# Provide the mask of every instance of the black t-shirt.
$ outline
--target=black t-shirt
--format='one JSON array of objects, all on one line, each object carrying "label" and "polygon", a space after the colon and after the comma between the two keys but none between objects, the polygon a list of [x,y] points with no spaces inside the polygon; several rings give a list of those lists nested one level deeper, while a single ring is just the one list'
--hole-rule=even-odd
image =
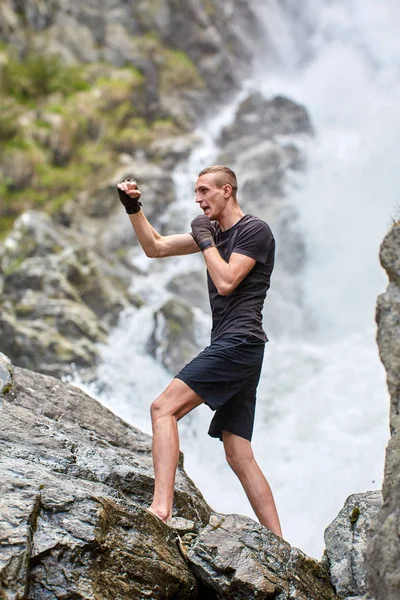
[{"label": "black t-shirt", "polygon": [[266,293],[270,286],[270,277],[274,266],[275,242],[273,235],[267,223],[258,218],[251,215],[245,215],[234,226],[222,232],[218,224],[214,222],[215,229],[214,240],[222,258],[228,263],[232,253],[238,253],[251,257],[257,261],[253,268],[232,293],[226,296],[220,296],[210,276],[207,272],[209,294],[213,321],[211,335],[211,341],[223,334],[230,333],[243,333],[254,336],[264,341],[269,341],[262,327],[262,311]]}]

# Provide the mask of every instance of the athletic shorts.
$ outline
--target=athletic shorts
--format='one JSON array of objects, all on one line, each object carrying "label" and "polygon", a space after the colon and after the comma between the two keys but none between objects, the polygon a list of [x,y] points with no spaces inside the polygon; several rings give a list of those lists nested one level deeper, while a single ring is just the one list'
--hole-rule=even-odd
[{"label": "athletic shorts", "polygon": [[254,423],[257,386],[260,378],[265,345],[263,341],[253,336],[247,336],[243,334],[233,334],[223,336],[215,340],[181,370],[175,377],[184,382],[203,399],[205,403],[215,412],[208,433],[212,437],[222,439],[222,431],[227,431],[251,441]]}]

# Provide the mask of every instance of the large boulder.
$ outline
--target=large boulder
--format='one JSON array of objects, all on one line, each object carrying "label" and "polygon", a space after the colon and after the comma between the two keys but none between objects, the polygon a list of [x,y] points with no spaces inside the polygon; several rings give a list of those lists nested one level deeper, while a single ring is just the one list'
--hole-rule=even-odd
[{"label": "large boulder", "polygon": [[377,600],[397,600],[400,596],[400,549],[399,538],[400,516],[400,351],[400,221],[391,227],[382,243],[380,253],[381,262],[389,277],[388,289],[378,298],[376,316],[378,328],[377,338],[381,359],[386,369],[388,389],[391,397],[390,420],[391,438],[387,447],[383,491],[383,505],[372,529],[372,535],[368,544],[366,561],[369,590]]},{"label": "large boulder", "polygon": [[[150,437],[130,426],[80,390],[56,379],[12,366],[4,355],[0,355],[0,441],[2,448],[0,466],[0,597],[7,599],[24,598],[51,599],[103,597],[112,600],[146,597],[163,600],[169,598],[196,598],[196,583],[178,548],[176,532],[145,510],[151,501],[154,483],[152,466]],[[177,474],[174,513],[191,520],[193,531],[209,521],[210,509],[183,469],[181,458]]]},{"label": "large boulder", "polygon": [[365,553],[368,534],[372,523],[382,505],[382,495],[380,491],[369,492],[351,495],[346,501],[344,506],[336,518],[327,528],[325,532],[326,556],[329,567],[331,579],[337,594],[340,598],[357,597],[366,594],[366,584]]},{"label": "large boulder", "polygon": [[213,515],[208,526],[203,529],[190,548],[188,554],[189,563],[198,579],[207,590],[206,598],[215,599],[255,600],[259,598],[281,600],[336,600],[336,596],[330,582],[328,572],[320,563],[308,557],[299,550],[294,548],[261,525],[246,517],[238,515]]},{"label": "large boulder", "polygon": [[29,598],[41,600],[104,598],[108,600],[126,600],[130,598],[149,598],[153,600],[235,598],[244,600],[273,597],[277,600],[336,600],[326,568],[250,519],[236,515],[218,515],[213,513],[183,469],[183,458],[181,454],[177,472],[172,520],[165,525],[145,509],[151,502],[154,485],[150,437],[124,422],[78,388],[51,377],[12,366],[8,358],[0,353],[0,442],[2,449],[0,460],[0,598],[7,600]]},{"label": "large boulder", "polygon": [[195,317],[193,311],[190,306],[186,303],[174,298],[169,300],[164,304],[160,308],[154,315],[155,323],[154,329],[148,347],[151,354],[161,362],[168,371],[175,374],[198,353],[199,347],[196,341],[196,336]]}]

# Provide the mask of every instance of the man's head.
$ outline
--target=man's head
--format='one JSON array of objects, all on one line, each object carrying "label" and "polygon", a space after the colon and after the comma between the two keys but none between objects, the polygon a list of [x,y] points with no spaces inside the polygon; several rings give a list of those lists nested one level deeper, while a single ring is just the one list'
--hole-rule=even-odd
[{"label": "man's head", "polygon": [[226,186],[229,186],[231,191],[231,195],[235,201],[236,199],[238,187],[236,175],[230,168],[222,165],[213,165],[202,170],[199,174],[199,178],[204,175],[210,174],[214,174],[214,181],[216,186],[221,189]]},{"label": "man's head", "polygon": [[202,170],[199,174],[195,187],[196,201],[206,216],[213,220],[218,220],[225,213],[229,206],[237,205],[236,192],[237,194],[237,181],[235,173],[226,166],[215,165]]}]

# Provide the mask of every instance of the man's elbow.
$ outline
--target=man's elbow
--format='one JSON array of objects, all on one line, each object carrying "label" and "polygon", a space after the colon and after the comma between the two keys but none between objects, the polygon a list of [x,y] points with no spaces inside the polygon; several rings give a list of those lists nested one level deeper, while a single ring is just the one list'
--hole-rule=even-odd
[{"label": "man's elbow", "polygon": [[153,245],[150,247],[144,248],[144,250],[146,257],[151,258],[158,258],[162,257],[162,253],[158,245]]},{"label": "man's elbow", "polygon": [[221,296],[227,296],[231,294],[234,290],[236,286],[232,283],[226,282],[222,282],[217,288],[218,294]]}]

